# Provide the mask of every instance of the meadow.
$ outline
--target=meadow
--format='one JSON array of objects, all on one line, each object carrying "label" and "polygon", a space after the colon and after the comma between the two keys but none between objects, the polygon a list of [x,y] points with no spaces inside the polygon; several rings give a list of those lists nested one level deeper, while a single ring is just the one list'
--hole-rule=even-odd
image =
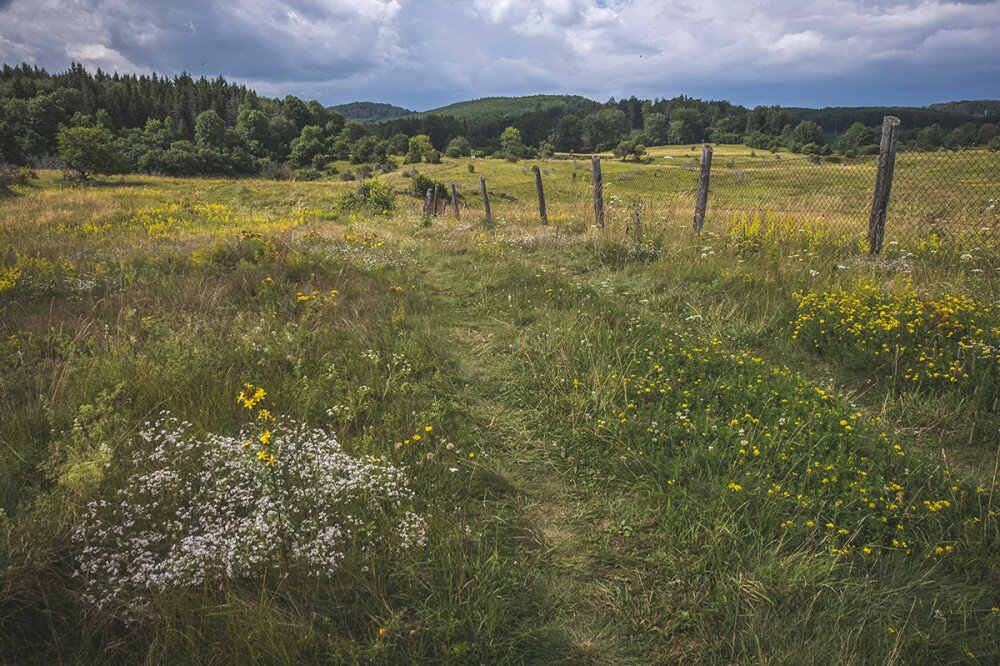
[{"label": "meadow", "polygon": [[[46,171],[0,204],[0,661],[170,663],[995,663],[1000,657],[1000,404],[1000,278],[996,240],[971,234],[957,245],[940,224],[891,242],[875,262],[862,245],[866,220],[837,203],[841,224],[799,212],[814,195],[815,176],[766,185],[760,210],[726,207],[724,180],[767,159],[735,146],[716,150],[721,201],[699,237],[689,227],[697,170],[688,163],[690,149],[654,150],[653,164],[605,161],[608,229],[593,227],[588,160],[542,162],[551,225],[538,224],[531,164],[482,159],[407,167],[381,179],[398,191],[389,210],[365,205],[358,183],[113,177],[81,187]],[[409,196],[415,172],[445,184],[455,181],[464,201],[460,219],[422,214],[423,197]],[[478,177],[488,180],[495,222],[484,225]],[[636,202],[644,205],[643,236],[629,228]]]}]

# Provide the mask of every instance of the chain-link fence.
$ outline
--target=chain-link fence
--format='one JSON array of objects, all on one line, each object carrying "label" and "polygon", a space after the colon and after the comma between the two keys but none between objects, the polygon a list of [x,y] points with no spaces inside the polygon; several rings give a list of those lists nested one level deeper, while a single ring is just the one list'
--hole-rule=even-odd
[{"label": "chain-link fence", "polygon": [[[974,251],[1000,269],[1000,152],[983,148],[930,152],[895,152],[890,141],[879,154],[859,157],[815,156],[757,151],[741,146],[719,146],[708,160],[708,184],[701,233],[737,235],[778,229],[787,236],[798,234],[861,253],[875,250],[891,257],[921,252],[957,258]],[[603,206],[609,232],[632,227],[636,208],[647,228],[688,219],[697,228],[695,217],[706,161],[695,146],[653,148],[643,161],[582,157],[540,162],[549,222],[601,225],[597,205]],[[494,216],[537,217],[536,181],[530,162],[507,167],[506,172],[484,163],[482,172],[459,177],[462,199],[475,208],[483,206],[480,176],[486,175]],[[602,204],[594,203],[595,188]]]}]

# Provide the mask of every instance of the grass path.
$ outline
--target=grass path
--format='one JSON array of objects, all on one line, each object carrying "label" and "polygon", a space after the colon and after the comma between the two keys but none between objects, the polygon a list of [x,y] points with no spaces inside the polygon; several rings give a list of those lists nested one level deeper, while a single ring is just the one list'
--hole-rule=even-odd
[{"label": "grass path", "polygon": [[448,329],[447,342],[455,346],[462,379],[466,384],[470,410],[493,434],[488,440],[502,443],[499,451],[484,451],[489,461],[482,463],[514,488],[515,511],[526,519],[530,527],[519,548],[535,553],[534,561],[542,566],[540,578],[546,585],[543,596],[551,611],[554,632],[564,637],[571,653],[553,656],[565,663],[584,664],[648,663],[649,656],[628,632],[616,610],[615,597],[624,592],[618,584],[603,544],[610,509],[616,502],[579,481],[566,467],[555,446],[537,426],[550,415],[522,407],[517,396],[520,381],[511,371],[497,342],[515,326],[514,322],[487,315],[476,303],[476,285],[468,280],[468,266],[461,267],[456,264],[469,259],[442,255],[443,245],[424,246],[422,265],[431,267],[424,276],[440,307],[439,322]]}]

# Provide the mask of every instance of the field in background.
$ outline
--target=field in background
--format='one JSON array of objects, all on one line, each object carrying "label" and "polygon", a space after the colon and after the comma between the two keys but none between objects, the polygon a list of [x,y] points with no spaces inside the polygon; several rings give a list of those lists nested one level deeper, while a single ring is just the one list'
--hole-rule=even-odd
[{"label": "field in background", "polygon": [[[876,167],[876,157],[860,158],[839,162],[813,161],[802,155],[751,150],[744,146],[715,146],[706,230],[720,233],[735,215],[765,215],[794,218],[792,223],[805,228],[813,224],[853,241],[866,235]],[[887,242],[915,247],[937,235],[964,250],[987,242],[995,249],[1000,235],[1000,159],[994,151],[931,152],[898,154],[886,236]],[[612,159],[609,155],[602,156],[605,195],[623,208],[641,204],[652,222],[693,215],[701,151],[686,145],[650,148],[650,159],[642,163]],[[466,204],[475,210],[482,210],[478,176],[486,176],[491,192],[500,200],[491,202],[497,215],[529,218],[537,203],[530,162],[511,163],[482,159],[446,161],[443,165],[420,165],[413,168],[444,183],[455,181]],[[554,219],[585,223],[593,220],[590,159],[567,157],[541,162],[549,212]],[[468,173],[468,164],[476,165],[476,173]]]},{"label": "field in background", "polygon": [[[437,182],[456,182],[467,203],[461,221],[422,214],[423,198],[398,195],[392,214],[344,210],[337,202],[358,183],[125,177],[73,188],[50,172],[4,201],[0,217],[0,627],[0,661],[80,661],[446,663],[804,663],[993,663],[1000,657],[998,478],[1000,290],[995,240],[951,246],[929,231],[901,239],[873,263],[861,244],[868,212],[842,213],[844,233],[798,210],[820,202],[813,177],[766,181],[761,210],[725,209],[727,182],[786,161],[723,146],[717,149],[709,220],[701,237],[690,231],[697,168],[688,149],[649,164],[604,161],[609,231],[593,229],[589,160],[542,162],[551,225],[539,226],[531,164],[462,159],[412,168]],[[294,563],[277,520],[266,558],[248,575],[209,575],[206,584],[108,588],[99,571],[79,572],[91,554],[89,505],[127,489],[134,474],[156,469],[140,430],[166,410],[201,434],[253,432],[250,451],[266,453],[258,410],[326,431],[360,464],[398,467],[406,477],[405,505],[425,529],[409,546],[350,551],[319,578]],[[377,488],[349,512],[364,519],[357,534],[395,544],[403,524]],[[483,226],[478,177],[488,178],[496,225]],[[248,411],[236,398],[249,385],[266,388],[266,401]],[[636,199],[647,207],[642,239],[629,230]],[[864,201],[867,184],[859,178],[835,205]],[[961,180],[936,202],[970,203]],[[803,163],[801,173],[838,174],[843,165]],[[400,170],[386,178],[402,192],[414,181]],[[911,156],[929,165],[948,156]]]}]

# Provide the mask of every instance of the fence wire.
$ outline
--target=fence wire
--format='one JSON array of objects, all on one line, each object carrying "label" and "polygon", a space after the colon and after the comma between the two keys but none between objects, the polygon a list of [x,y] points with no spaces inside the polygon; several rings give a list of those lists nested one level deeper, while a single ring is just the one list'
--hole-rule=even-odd
[{"label": "fence wire", "polygon": [[[859,254],[868,252],[867,238],[878,165],[878,155],[851,159],[754,152],[726,147],[717,150],[711,165],[708,204],[703,233],[742,235],[764,227],[778,229],[787,237],[804,238]],[[890,258],[919,253],[957,261],[970,252],[1000,270],[1000,152],[982,149],[896,153],[882,253]],[[607,158],[601,161],[606,222],[610,231],[621,231],[633,225],[635,208],[639,207],[646,229],[669,223],[672,229],[693,222],[700,169],[699,152],[672,147],[658,150],[641,163]],[[549,218],[553,224],[572,224],[582,228],[595,223],[591,159],[578,158],[540,162]],[[463,202],[476,208],[482,206],[479,175],[486,175],[495,218],[536,217],[537,202],[531,163],[522,163],[519,176],[511,180],[509,168],[487,163],[474,173],[458,177]]]},{"label": "fence wire", "polygon": [[[730,157],[717,155],[712,163],[705,231],[719,233],[747,226],[749,220],[764,220],[787,229],[823,230],[827,242],[843,241],[865,250],[878,164],[878,156],[847,159],[764,153]],[[966,251],[979,251],[1000,267],[1000,151],[972,150],[897,153],[886,225],[884,251],[902,253],[915,251],[954,252],[958,258]],[[641,201],[644,208],[664,216],[694,213],[699,167],[696,157],[658,159],[656,167],[636,167],[605,176],[605,196]]]}]

